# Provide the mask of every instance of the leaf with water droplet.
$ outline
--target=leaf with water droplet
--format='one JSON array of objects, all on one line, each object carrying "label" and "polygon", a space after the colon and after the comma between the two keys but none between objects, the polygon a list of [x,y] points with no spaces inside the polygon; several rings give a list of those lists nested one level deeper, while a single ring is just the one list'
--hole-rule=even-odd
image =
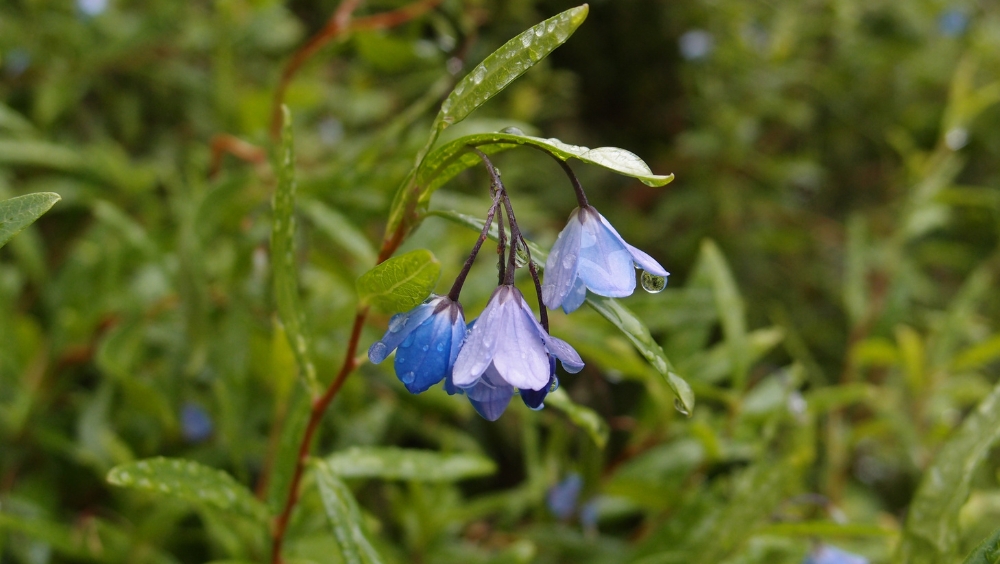
[{"label": "leaf with water droplet", "polygon": [[0,247],[4,246],[11,238],[36,220],[62,198],[57,193],[41,192],[17,197],[0,201]]},{"label": "leaf with water droplet", "polygon": [[144,490],[194,503],[207,505],[252,518],[265,525],[269,517],[267,508],[245,487],[225,472],[190,460],[158,457],[119,465],[109,471],[106,479],[110,484],[122,487]]},{"label": "leaf with water droplet", "polygon": [[350,490],[337,476],[331,467],[323,461],[314,461],[312,466],[321,498],[339,548],[341,560],[348,564],[381,564],[381,558],[369,540],[364,528],[362,516],[356,501]]},{"label": "leaf with water droplet", "polygon": [[273,290],[279,319],[294,355],[301,375],[314,396],[319,395],[319,385],[312,353],[312,344],[307,333],[305,312],[300,303],[295,257],[294,238],[296,228],[295,209],[297,187],[294,164],[294,149],[291,114],[287,107],[282,106],[284,121],[281,140],[274,165],[278,171],[278,184],[273,197],[273,219],[271,237],[271,260],[273,276]]},{"label": "leaf with water droplet", "polygon": [[390,259],[378,265],[357,280],[356,285],[359,298],[363,303],[371,304],[387,312],[398,312],[410,310],[420,304],[430,295],[440,276],[441,265],[431,252],[425,249],[419,249]]},{"label": "leaf with water droplet", "polygon": [[909,508],[901,542],[894,561],[912,564],[927,564],[955,561],[960,545],[959,513],[968,499],[973,479],[992,448],[1000,441],[1000,385],[998,385],[961,424],[944,445],[939,448],[931,464],[925,471]]}]

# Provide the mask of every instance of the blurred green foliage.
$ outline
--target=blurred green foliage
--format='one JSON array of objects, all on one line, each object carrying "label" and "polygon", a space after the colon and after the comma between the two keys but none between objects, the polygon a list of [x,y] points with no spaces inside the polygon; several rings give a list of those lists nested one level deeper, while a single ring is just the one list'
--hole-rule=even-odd
[{"label": "blurred green foliage", "polygon": [[[285,546],[286,562],[489,562],[796,563],[822,542],[883,562],[992,562],[1000,509],[997,384],[1000,373],[1000,110],[1000,7],[986,1],[597,0],[573,38],[438,140],[510,127],[579,145],[625,147],[677,181],[661,189],[571,160],[593,202],[630,242],[656,256],[673,274],[667,291],[611,302],[634,312],[648,330],[648,342],[634,341],[592,309],[550,315],[554,334],[575,345],[588,363],[540,413],[513,405],[497,423],[482,421],[465,401],[436,390],[410,396],[386,365],[364,365],[348,380],[323,421]],[[57,192],[63,201],[0,249],[0,562],[267,562],[268,520],[283,504],[310,401],[292,331],[306,336],[317,383],[327,384],[340,364],[357,303],[356,280],[373,266],[394,193],[403,182],[451,85],[514,35],[573,5],[560,0],[445,0],[428,13],[388,30],[355,32],[319,50],[290,84],[285,100],[294,115],[296,194],[282,207],[298,228],[272,232],[271,199],[283,170],[267,163],[272,100],[283,66],[338,8],[334,0],[100,1],[12,0],[0,3],[0,200],[38,192]],[[437,292],[447,291],[477,235],[455,213],[479,218],[488,205],[487,174],[475,167],[458,174],[429,200],[431,212],[400,251],[429,248],[442,266]],[[495,155],[529,238],[547,250],[575,203],[561,170],[536,151],[514,150]],[[480,259],[462,295],[468,317],[481,310],[496,283],[491,261]],[[685,418],[656,366],[657,353],[689,382],[698,403]],[[416,460],[439,469],[430,480],[399,473],[399,449],[421,450]],[[293,278],[278,284],[272,271],[272,244],[290,253]],[[583,484],[558,517],[555,486],[575,474]],[[363,330],[362,348],[381,336],[389,316],[378,312]],[[358,17],[405,6],[405,0],[370,0],[358,8]],[[302,314],[300,328],[276,322],[284,300]],[[166,473],[136,474],[140,459],[163,456],[156,462]]]}]

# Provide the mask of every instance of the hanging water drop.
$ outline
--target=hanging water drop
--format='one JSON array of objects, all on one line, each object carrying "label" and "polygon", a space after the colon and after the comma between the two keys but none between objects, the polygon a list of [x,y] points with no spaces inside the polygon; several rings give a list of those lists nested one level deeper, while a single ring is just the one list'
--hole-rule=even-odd
[{"label": "hanging water drop", "polygon": [[677,411],[686,417],[690,417],[690,413],[686,407],[683,403],[679,398],[674,398],[674,406]]},{"label": "hanging water drop", "polygon": [[554,376],[553,375],[551,384],[549,389],[549,393],[555,392],[559,387],[560,382],[558,378]]},{"label": "hanging water drop", "polygon": [[644,290],[650,293],[658,293],[663,291],[667,285],[667,278],[665,277],[655,275],[643,270],[641,277],[641,285]]}]

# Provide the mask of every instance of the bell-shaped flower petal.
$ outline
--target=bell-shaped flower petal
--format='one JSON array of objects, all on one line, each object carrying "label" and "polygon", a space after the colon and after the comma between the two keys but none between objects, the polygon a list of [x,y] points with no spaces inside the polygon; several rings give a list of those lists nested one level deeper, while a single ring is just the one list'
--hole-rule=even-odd
[{"label": "bell-shaped flower petal", "polygon": [[396,375],[411,393],[423,392],[449,375],[459,352],[465,333],[464,315],[459,304],[444,296],[434,296],[409,312],[397,315],[392,318],[385,336],[369,348],[369,359],[376,364],[382,362],[393,350],[397,350],[394,364]]},{"label": "bell-shaped flower petal", "polygon": [[[502,285],[497,288],[480,317],[472,326],[454,364],[451,384],[469,393],[485,379],[488,386],[498,388],[498,379],[511,387],[520,389],[522,394],[547,390],[551,383],[554,371],[554,357],[559,359],[568,371],[576,372],[583,368],[582,360],[573,348],[562,340],[552,337],[541,327],[519,290],[512,285]],[[541,405],[542,394],[535,405]]]},{"label": "bell-shaped flower petal", "polygon": [[482,417],[490,421],[496,421],[504,412],[515,392],[514,388],[500,376],[494,365],[491,364],[480,379],[471,387],[463,390],[469,398],[471,404]]},{"label": "bell-shaped flower petal", "polygon": [[635,290],[636,280],[635,268],[638,267],[654,275],[666,277],[668,273],[649,255],[625,242],[619,234],[595,208],[587,206],[573,211],[567,225],[558,237],[546,262],[545,279],[542,287],[543,301],[550,309],[563,308],[566,313],[574,311],[583,303],[587,290],[606,297],[622,297],[630,295]]}]

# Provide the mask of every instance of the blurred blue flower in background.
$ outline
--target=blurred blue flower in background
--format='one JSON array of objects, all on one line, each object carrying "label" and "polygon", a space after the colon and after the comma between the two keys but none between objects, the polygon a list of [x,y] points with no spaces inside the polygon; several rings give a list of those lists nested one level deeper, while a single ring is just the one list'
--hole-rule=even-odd
[{"label": "blurred blue flower in background", "polygon": [[700,29],[694,29],[686,32],[680,36],[678,43],[682,57],[687,60],[699,60],[707,58],[714,51],[715,41],[711,33]]},{"label": "blurred blue flower in background", "polygon": [[27,70],[31,63],[31,56],[26,50],[19,48],[14,48],[3,54],[2,63],[3,68],[6,75],[12,77],[18,77]]},{"label": "blurred blue flower in background", "polygon": [[804,558],[802,564],[869,564],[869,560],[862,556],[850,553],[832,546],[826,545],[820,545]]},{"label": "blurred blue flower in background", "polygon": [[942,12],[938,18],[938,28],[943,35],[950,37],[956,37],[962,35],[968,27],[969,19],[967,15],[963,10],[952,8]]},{"label": "blurred blue flower in background", "polygon": [[104,12],[108,6],[108,0],[77,0],[77,6],[81,13],[88,16],[95,16]]},{"label": "blurred blue flower in background", "polygon": [[658,262],[644,252],[628,244],[599,212],[590,205],[573,210],[566,226],[559,235],[547,259],[542,294],[545,305],[552,310],[561,307],[567,314],[575,310],[584,302],[587,290],[599,295],[609,297],[624,297],[632,294],[636,285],[635,267],[641,268],[649,275],[660,278],[663,286],[668,273]]},{"label": "blurred blue flower in background", "polygon": [[372,344],[368,352],[369,359],[375,364],[381,363],[393,350],[397,350],[394,365],[396,375],[411,393],[420,393],[441,381],[450,374],[466,332],[464,314],[460,304],[445,296],[433,296],[409,312],[394,315],[390,320],[388,329],[382,339]]},{"label": "blurred blue flower in background", "polygon": [[187,442],[194,443],[202,442],[210,437],[213,433],[214,427],[211,417],[200,405],[192,402],[187,402],[182,405],[180,416],[180,420],[182,435]]},{"label": "blurred blue flower in background", "polygon": [[549,509],[556,517],[562,520],[570,518],[576,510],[579,498],[583,485],[583,480],[580,474],[574,472],[568,475],[560,482],[550,488],[546,495],[546,502]]}]

